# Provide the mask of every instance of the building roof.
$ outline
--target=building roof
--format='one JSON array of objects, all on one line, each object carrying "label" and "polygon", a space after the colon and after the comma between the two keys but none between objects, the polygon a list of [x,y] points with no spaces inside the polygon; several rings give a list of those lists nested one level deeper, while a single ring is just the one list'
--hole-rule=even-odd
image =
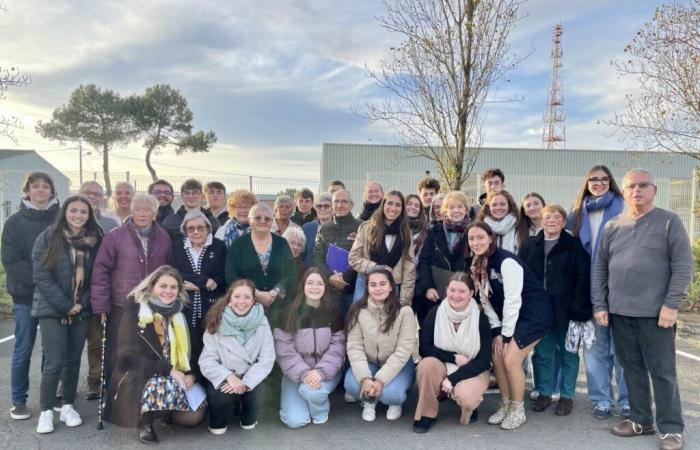
[{"label": "building roof", "polygon": [[5,159],[11,158],[17,156],[21,154],[35,153],[36,155],[36,150],[16,150],[4,149],[0,149],[0,160]]}]

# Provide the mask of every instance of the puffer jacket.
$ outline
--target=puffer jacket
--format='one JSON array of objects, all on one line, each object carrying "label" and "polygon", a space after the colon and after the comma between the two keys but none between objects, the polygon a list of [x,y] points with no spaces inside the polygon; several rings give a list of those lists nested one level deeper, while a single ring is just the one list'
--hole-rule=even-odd
[{"label": "puffer jacket", "polygon": [[21,201],[19,211],[8,218],[4,224],[2,231],[0,250],[2,264],[6,272],[6,278],[7,290],[12,298],[14,303],[30,305],[33,300],[34,289],[32,259],[32,250],[37,237],[42,232],[54,221],[60,209],[58,200],[52,201],[46,210],[31,209],[26,206],[25,201]]},{"label": "puffer jacket", "polygon": [[148,254],[146,255],[137,233],[135,225],[129,221],[106,235],[98,252],[93,268],[91,284],[91,302],[93,313],[98,314],[110,312],[113,305],[123,308],[130,291],[149,274],[161,265],[167,264],[170,256],[172,244],[167,232],[155,223],[153,223],[148,241]]},{"label": "puffer jacket", "polygon": [[[415,249],[412,239],[407,245],[410,245],[408,257],[401,256],[398,262],[392,269],[392,273],[394,280],[400,287],[400,301],[402,305],[410,306],[412,302],[416,280]],[[369,270],[378,264],[370,259],[370,252],[369,237],[372,232],[369,226],[369,222],[364,222],[358,229],[357,236],[349,254],[349,262],[352,268],[359,274],[366,274]]]},{"label": "puffer jacket", "polygon": [[[32,252],[33,268],[33,279],[35,286],[31,315],[38,318],[61,318],[66,316],[73,306],[72,291],[72,282],[75,272],[71,256],[71,250],[68,243],[64,242],[63,251],[57,264],[52,270],[47,268],[40,262],[48,246],[48,236],[49,230],[45,230],[37,238]],[[99,242],[87,253],[85,263],[85,274],[83,286],[79,296],[79,301],[82,306],[81,312],[72,318],[84,319],[91,315],[90,298],[90,278],[95,257],[99,246]]]},{"label": "puffer jacket", "polygon": [[303,303],[300,308],[298,319],[299,329],[293,334],[286,331],[283,324],[273,330],[277,362],[284,374],[296,383],[301,383],[310,370],[320,370],[325,381],[332,380],[342,368],[344,362],[346,340],[342,320],[338,314],[334,315],[322,306],[318,308],[313,308]]},{"label": "puffer jacket", "polygon": [[347,353],[353,374],[358,382],[366,378],[372,378],[368,362],[371,362],[381,367],[373,377],[386,385],[396,376],[409,360],[417,346],[417,324],[412,309],[408,306],[402,306],[391,329],[385,333],[382,329],[387,317],[384,305],[380,307],[374,304],[372,300],[368,300],[368,306],[360,310],[357,321],[349,331],[347,337]]},{"label": "puffer jacket", "polygon": [[226,380],[227,375],[234,374],[243,381],[246,386],[252,390],[268,376],[272,370],[275,360],[275,352],[273,339],[269,323],[264,317],[254,334],[242,345],[234,336],[224,336],[218,333],[212,334],[207,331],[204,335],[204,347],[199,359],[199,367],[202,375],[208,379],[216,389]]}]

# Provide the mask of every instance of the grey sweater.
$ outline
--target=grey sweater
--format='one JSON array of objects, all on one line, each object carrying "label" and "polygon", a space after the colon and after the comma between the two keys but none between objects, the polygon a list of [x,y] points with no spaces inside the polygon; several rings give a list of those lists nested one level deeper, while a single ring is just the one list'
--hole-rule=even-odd
[{"label": "grey sweater", "polygon": [[610,313],[633,317],[657,317],[662,306],[679,309],[693,276],[693,261],[688,236],[679,217],[675,214],[660,208],[655,208],[637,220],[632,219],[627,213],[623,213],[608,222],[604,228],[592,273],[592,301],[595,311],[609,311]]}]

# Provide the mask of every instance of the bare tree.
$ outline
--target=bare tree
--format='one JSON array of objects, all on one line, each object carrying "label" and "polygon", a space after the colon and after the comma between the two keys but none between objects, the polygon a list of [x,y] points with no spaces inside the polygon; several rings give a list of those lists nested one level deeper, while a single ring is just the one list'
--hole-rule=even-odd
[{"label": "bare tree", "polygon": [[[29,76],[22,73],[18,68],[14,67],[6,68],[0,67],[0,99],[5,99],[7,90],[13,87],[17,87],[29,85],[32,79]],[[0,135],[9,139],[16,145],[17,141],[14,134],[17,129],[22,129],[23,125],[19,118],[15,116],[8,116],[0,115]]]},{"label": "bare tree", "polygon": [[382,27],[391,32],[400,34],[404,41],[393,50],[392,59],[381,61],[378,70],[368,70],[368,74],[379,86],[388,90],[390,94],[381,104],[369,105],[365,116],[371,121],[384,121],[390,124],[409,147],[412,157],[422,157],[436,162],[441,176],[452,189],[462,189],[478,157],[483,138],[482,109],[491,88],[521,60],[517,55],[510,53],[508,38],[518,19],[519,0],[384,0],[386,14],[378,19]]},{"label": "bare tree", "polygon": [[685,154],[700,160],[700,0],[692,0],[684,2],[658,7],[651,21],[644,25],[624,51],[630,57],[625,62],[613,62],[621,76],[633,76],[640,82],[640,94],[627,96],[627,106],[623,113],[616,114],[614,120],[604,120],[600,122],[613,126],[623,134],[623,139],[629,139],[646,150],[662,150]]}]

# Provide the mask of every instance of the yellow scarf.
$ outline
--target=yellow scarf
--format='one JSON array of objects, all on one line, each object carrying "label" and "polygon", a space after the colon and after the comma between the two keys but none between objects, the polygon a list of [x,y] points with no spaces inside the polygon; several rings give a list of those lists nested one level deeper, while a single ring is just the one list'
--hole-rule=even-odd
[{"label": "yellow scarf", "polygon": [[[171,347],[170,355],[171,363],[175,369],[184,372],[190,371],[189,357],[190,349],[190,343],[188,330],[184,316],[180,311],[171,317],[167,331]],[[138,316],[139,319],[138,326],[143,329],[149,324],[156,320],[161,321],[162,315],[153,312],[146,302],[140,304]]]}]

